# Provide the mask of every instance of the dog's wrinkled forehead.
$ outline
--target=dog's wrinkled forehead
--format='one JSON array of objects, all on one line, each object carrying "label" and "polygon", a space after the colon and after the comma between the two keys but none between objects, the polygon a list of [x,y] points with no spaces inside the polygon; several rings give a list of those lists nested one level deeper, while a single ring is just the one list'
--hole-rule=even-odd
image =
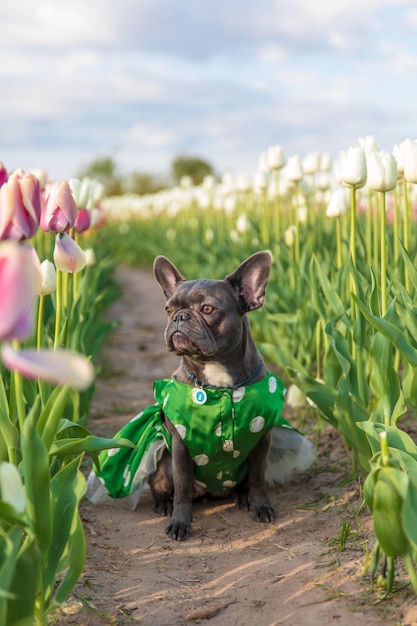
[{"label": "dog's wrinkled forehead", "polygon": [[237,304],[233,290],[224,281],[208,279],[197,279],[199,280],[186,281],[178,285],[175,291],[166,304],[179,308],[185,308],[209,302],[220,307],[227,306],[228,302]]}]

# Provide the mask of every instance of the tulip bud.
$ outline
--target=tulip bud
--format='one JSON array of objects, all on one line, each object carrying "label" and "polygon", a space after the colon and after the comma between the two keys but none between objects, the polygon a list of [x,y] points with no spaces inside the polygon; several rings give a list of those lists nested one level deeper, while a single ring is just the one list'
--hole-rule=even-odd
[{"label": "tulip bud", "polygon": [[365,153],[363,148],[359,147],[354,147],[350,146],[345,154],[341,156],[339,164],[339,180],[343,183],[358,188],[363,187],[366,182],[367,173]]},{"label": "tulip bud", "polygon": [[7,170],[1,161],[0,162],[0,188],[8,179],[8,174]]},{"label": "tulip bud", "polygon": [[417,142],[410,139],[406,139],[404,143],[404,176],[407,181],[413,183],[417,183]]},{"label": "tulip bud", "polygon": [[308,153],[302,162],[303,172],[308,175],[312,175],[316,174],[319,170],[320,166],[320,153],[316,152]]},{"label": "tulip bud", "polygon": [[39,226],[41,208],[40,183],[33,174],[26,174],[21,170],[16,170],[10,177],[0,188],[0,240],[13,239],[19,241],[33,237],[36,233]]},{"label": "tulip bud", "polygon": [[267,153],[267,158],[268,166],[270,170],[279,170],[284,166],[285,162],[283,150],[280,145],[269,146]]},{"label": "tulip bud", "polygon": [[385,192],[394,189],[397,183],[397,165],[394,156],[389,151],[379,151],[381,152],[370,151],[367,156],[367,170],[368,174],[367,179],[368,188],[376,191]]},{"label": "tulip bud", "polygon": [[11,241],[0,243],[0,291],[2,295],[0,299],[0,340],[9,341],[15,339],[23,341],[28,338],[32,331],[32,312],[34,300],[40,292],[42,279],[41,274],[40,263],[36,253],[32,246]]},{"label": "tulip bud", "polygon": [[320,157],[320,168],[319,168],[321,172],[329,172],[331,168],[332,162],[331,156],[327,153],[322,153]]},{"label": "tulip bud", "polygon": [[91,210],[87,209],[79,209],[74,224],[74,230],[77,232],[83,232],[89,229],[91,224],[92,219]]},{"label": "tulip bud", "polygon": [[76,178],[72,178],[68,181],[71,192],[75,202],[76,208],[81,209],[90,208],[91,202],[91,193],[92,191],[90,178],[85,177],[81,180]]},{"label": "tulip bud", "polygon": [[77,214],[77,209],[67,180],[53,184],[49,192],[41,213],[41,229],[47,232],[52,232],[61,233],[66,231],[73,227]]},{"label": "tulip bud", "polygon": [[26,503],[26,499],[20,474],[17,468],[14,464],[7,462],[2,462],[0,465],[0,500],[14,507],[14,508],[18,513],[22,513],[25,511]]},{"label": "tulip bud", "polygon": [[284,232],[284,242],[287,247],[292,247],[294,244],[295,240],[296,226],[294,225],[290,225]]},{"label": "tulip bud", "polygon": [[41,264],[42,282],[41,286],[40,295],[49,295],[55,292],[56,288],[56,275],[55,266],[48,260],[44,260]]},{"label": "tulip bud", "polygon": [[294,409],[304,407],[306,406],[306,397],[304,393],[295,385],[291,384],[288,389],[286,394],[285,399],[286,404]]},{"label": "tulip bud", "polygon": [[86,264],[86,258],[85,253],[75,241],[70,236],[65,233],[57,233],[54,251],[54,261],[57,268],[63,272],[68,273],[78,272],[84,268]]},{"label": "tulip bud", "polygon": [[93,248],[89,248],[85,250],[86,262],[86,267],[91,267],[95,265],[96,263],[96,257],[95,252]]},{"label": "tulip bud", "polygon": [[257,193],[261,193],[267,190],[267,180],[266,173],[263,171],[259,170],[255,173],[253,181],[254,192]]},{"label": "tulip bud", "polygon": [[349,190],[345,188],[341,188],[334,191],[331,197],[328,205],[326,211],[326,216],[330,218],[336,218],[340,217],[345,214],[349,211],[350,205]]},{"label": "tulip bud", "polygon": [[288,181],[293,182],[298,182],[302,180],[303,176],[303,169],[300,157],[297,155],[289,157],[286,168],[286,176]]},{"label": "tulip bud", "polygon": [[376,140],[374,136],[372,135],[367,135],[367,136],[360,138],[359,138],[358,142],[360,147],[364,149],[365,155],[367,155],[372,151],[378,151],[378,148]]}]

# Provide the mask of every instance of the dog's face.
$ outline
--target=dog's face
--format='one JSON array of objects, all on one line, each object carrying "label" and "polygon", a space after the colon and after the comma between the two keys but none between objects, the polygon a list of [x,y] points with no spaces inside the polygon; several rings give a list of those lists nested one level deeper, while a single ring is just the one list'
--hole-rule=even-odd
[{"label": "dog's face", "polygon": [[264,301],[266,284],[268,280],[271,263],[271,255],[267,252],[259,252],[252,256],[239,266],[237,270],[222,280],[203,279],[186,281],[173,264],[164,257],[157,257],[154,264],[155,275],[167,298],[166,307],[168,322],[165,332],[165,337],[167,348],[180,356],[189,356],[196,360],[204,362],[234,354],[244,339],[244,317],[247,312],[261,307]]},{"label": "dog's face", "polygon": [[190,356],[197,360],[207,361],[232,352],[241,341],[242,337],[242,312],[230,287],[220,281],[204,279],[193,281],[187,281],[179,284],[172,296],[166,301],[166,309],[168,316],[168,321],[165,333],[165,339],[168,350],[172,351],[181,356],[186,355]]}]

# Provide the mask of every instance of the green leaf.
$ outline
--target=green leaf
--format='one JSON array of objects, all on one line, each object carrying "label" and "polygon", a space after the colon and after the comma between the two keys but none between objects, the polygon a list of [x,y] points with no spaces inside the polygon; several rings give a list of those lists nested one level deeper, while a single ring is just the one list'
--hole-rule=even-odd
[{"label": "green leaf", "polygon": [[8,450],[12,450],[17,449],[19,438],[19,432],[17,428],[10,419],[9,414],[9,408],[8,401],[1,373],[0,376],[0,428],[2,436],[7,446]]},{"label": "green leaf", "polygon": [[65,560],[60,562],[60,567],[64,573],[63,577],[58,586],[54,598],[56,604],[60,604],[66,600],[82,573],[85,561],[86,545],[84,529],[79,514],[75,513],[73,523],[71,530],[68,547],[65,554]]},{"label": "green leaf", "polygon": [[13,527],[7,534],[3,531],[0,532],[0,617],[0,624],[7,625],[7,617],[8,601],[14,597],[11,591],[11,587],[16,565],[16,559],[22,543],[23,535],[23,530],[17,527]]},{"label": "green leaf", "polygon": [[51,529],[50,500],[49,484],[50,478],[48,452],[36,428],[36,414],[33,410],[26,418],[22,432],[21,442],[23,473],[27,503],[27,510],[32,529],[35,534],[41,550],[45,550],[50,543]]},{"label": "green leaf", "polygon": [[55,437],[67,402],[68,394],[68,387],[57,387],[51,395],[42,413],[38,422],[38,432],[40,432],[44,444],[47,450],[49,450]]},{"label": "green leaf", "polygon": [[41,572],[41,553],[38,546],[33,538],[26,537],[25,541],[18,555],[12,583],[11,590],[15,598],[8,603],[8,624],[14,625],[27,624],[32,624],[35,611],[35,603],[40,590]]},{"label": "green leaf", "polygon": [[353,297],[357,305],[367,320],[378,330],[389,339],[390,339],[395,346],[413,366],[417,366],[417,350],[412,347],[406,334],[399,329],[400,328],[392,323],[371,314],[361,302],[354,295]]},{"label": "green leaf", "polygon": [[79,454],[85,452],[91,453],[106,449],[125,447],[135,448],[136,446],[130,440],[122,438],[112,439],[99,437],[90,435],[82,439],[75,438],[63,439],[58,439],[53,442],[50,450],[50,454],[58,455]]},{"label": "green leaf", "polygon": [[[45,605],[49,605],[55,586],[58,575],[67,568],[68,554],[71,544],[71,535],[76,524],[74,520],[78,514],[78,504],[86,491],[86,482],[84,477],[78,469],[82,458],[78,457],[63,467],[52,479],[50,484],[51,494],[51,506],[52,530],[50,542],[43,555],[43,589]],[[84,563],[83,550],[84,546],[80,545],[80,556]]]},{"label": "green leaf", "polygon": [[367,433],[368,437],[373,448],[380,449],[380,433],[385,431],[387,434],[387,440],[389,448],[394,448],[405,452],[417,461],[417,447],[416,445],[409,435],[395,426],[386,426],[382,424],[369,421],[367,422],[362,422],[357,426]]}]

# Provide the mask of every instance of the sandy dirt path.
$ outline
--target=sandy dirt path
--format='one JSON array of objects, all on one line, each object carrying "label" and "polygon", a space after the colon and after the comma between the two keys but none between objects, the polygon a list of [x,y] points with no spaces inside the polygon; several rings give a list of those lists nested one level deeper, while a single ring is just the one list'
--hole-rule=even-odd
[{"label": "sandy dirt path", "polygon": [[[273,488],[271,500],[279,514],[275,524],[257,524],[246,511],[235,509],[233,501],[197,504],[194,508],[193,537],[185,542],[175,542],[165,535],[166,519],[155,516],[150,496],[143,497],[135,513],[110,506],[95,507],[84,501],[81,507],[87,542],[87,559],[83,575],[61,612],[58,623],[68,625],[141,624],[145,626],[181,626],[194,623],[206,623],[212,626],[298,626],[415,624],[415,598],[409,595],[388,603],[379,601],[366,578],[361,577],[366,546],[372,550],[371,522],[365,510],[360,511],[357,483],[341,486],[341,480],[349,473],[349,461],[336,431],[327,428],[319,435],[319,458],[308,475],[299,476],[290,486]],[[163,337],[165,318],[163,296],[149,271],[122,267],[115,273],[124,294],[109,310],[107,316],[120,321],[120,325],[107,339],[101,358],[103,372],[98,381],[89,427],[93,433],[105,436],[113,435],[124,423],[153,401],[152,384],[155,379],[170,376],[178,358],[165,352]],[[342,530],[350,529],[344,551]]]}]

